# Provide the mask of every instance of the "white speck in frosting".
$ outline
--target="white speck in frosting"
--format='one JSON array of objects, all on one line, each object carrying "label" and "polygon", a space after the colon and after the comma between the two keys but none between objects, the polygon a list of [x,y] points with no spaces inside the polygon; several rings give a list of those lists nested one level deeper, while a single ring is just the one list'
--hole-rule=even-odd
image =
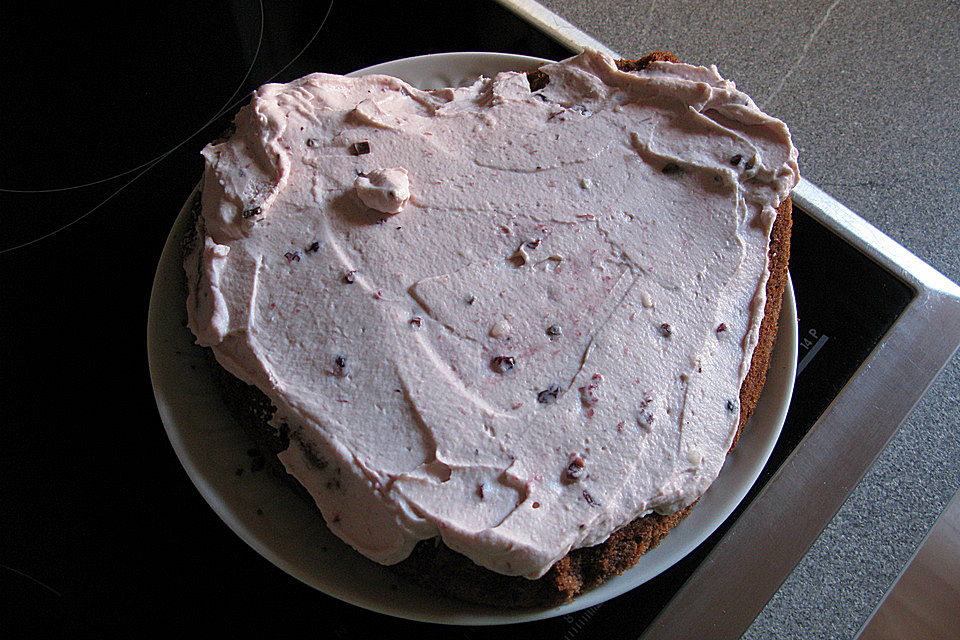
[{"label": "white speck in frosting", "polygon": [[357,195],[365,205],[382,213],[395,214],[403,210],[410,197],[410,184],[408,174],[405,168],[388,168],[386,169],[378,169],[368,174],[359,176],[355,180],[354,185]]},{"label": "white speck in frosting", "polygon": [[498,321],[490,328],[489,333],[490,337],[497,338],[501,338],[507,336],[512,329],[511,325],[505,320]]}]

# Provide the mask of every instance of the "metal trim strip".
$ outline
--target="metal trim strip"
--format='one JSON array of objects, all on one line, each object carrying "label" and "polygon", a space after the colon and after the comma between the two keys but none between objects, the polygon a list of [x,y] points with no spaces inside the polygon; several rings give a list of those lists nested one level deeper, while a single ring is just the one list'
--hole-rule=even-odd
[{"label": "metal trim strip", "polygon": [[622,56],[576,27],[571,23],[534,0],[495,0],[500,4],[540,30],[547,35],[573,51],[581,51],[585,48],[590,48],[601,51],[615,58],[621,58]]}]

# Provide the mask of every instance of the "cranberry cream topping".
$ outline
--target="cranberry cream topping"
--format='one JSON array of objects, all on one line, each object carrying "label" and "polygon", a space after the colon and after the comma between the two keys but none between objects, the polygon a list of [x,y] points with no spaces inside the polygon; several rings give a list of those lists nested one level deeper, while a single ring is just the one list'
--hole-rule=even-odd
[{"label": "cranberry cream topping", "polygon": [[187,260],[189,327],[227,370],[266,393],[278,409],[274,421],[290,424],[290,447],[279,457],[313,497],[331,530],[363,555],[386,565],[404,560],[419,540],[440,536],[446,545],[498,573],[538,578],[571,549],[601,543],[616,529],[649,512],[671,513],[694,502],[716,478],[738,428],[739,410],[730,410],[750,365],[764,310],[768,244],[776,208],[798,181],[796,154],[785,124],[767,115],[713,68],[657,61],[640,72],[620,72],[610,57],[591,51],[543,68],[550,83],[533,93],[524,73],[504,73],[466,88],[422,91],[386,75],[351,78],[322,74],[260,88],[236,119],[236,133],[207,149],[198,244]]}]

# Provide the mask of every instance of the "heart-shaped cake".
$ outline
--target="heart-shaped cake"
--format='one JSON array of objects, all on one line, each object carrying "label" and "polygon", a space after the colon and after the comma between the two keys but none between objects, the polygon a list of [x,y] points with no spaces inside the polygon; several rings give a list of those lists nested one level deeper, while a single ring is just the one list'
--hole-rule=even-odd
[{"label": "heart-shaped cake", "polygon": [[187,257],[189,327],[227,370],[264,393],[276,410],[270,422],[289,442],[278,458],[316,503],[329,529],[364,556],[469,599],[518,604],[560,601],[626,568],[676,524],[716,478],[761,390],[774,337],[789,248],[790,191],[798,179],[797,156],[785,124],[763,113],[715,69],[680,64],[665,53],[626,63],[590,51],[531,73],[503,73],[465,88],[422,91],[387,75],[352,78],[322,74],[260,88],[235,119],[235,132],[204,150],[206,169],[195,248]]}]

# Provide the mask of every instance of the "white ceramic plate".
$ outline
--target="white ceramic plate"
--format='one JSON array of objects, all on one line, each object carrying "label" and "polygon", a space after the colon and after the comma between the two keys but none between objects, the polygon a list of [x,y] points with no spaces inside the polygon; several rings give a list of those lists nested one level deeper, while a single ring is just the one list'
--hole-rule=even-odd
[{"label": "white ceramic plate", "polygon": [[[720,475],[689,516],[633,568],[567,604],[552,608],[516,611],[480,606],[444,598],[397,578],[390,570],[370,562],[347,547],[326,529],[317,510],[268,472],[236,474],[236,469],[250,465],[246,452],[254,445],[233,423],[220,395],[210,365],[186,328],[185,285],[180,242],[191,226],[190,210],[196,190],[182,209],[167,240],[153,284],[148,323],[148,356],[158,409],[176,454],[204,498],[234,532],[272,563],[307,584],[331,596],[371,610],[407,619],[452,624],[503,624],[535,620],[571,613],[607,600],[636,587],[672,566],[706,539],[735,509],[757,478],[777,441],[791,398],[797,363],[797,321],[792,282],[788,282],[780,320],[779,335],[762,398],[735,451],[729,455]],[[390,73],[424,89],[463,85],[482,75],[490,76],[502,70],[530,70],[545,61],[536,58],[492,53],[449,53],[408,58],[363,69],[353,74]]]}]

